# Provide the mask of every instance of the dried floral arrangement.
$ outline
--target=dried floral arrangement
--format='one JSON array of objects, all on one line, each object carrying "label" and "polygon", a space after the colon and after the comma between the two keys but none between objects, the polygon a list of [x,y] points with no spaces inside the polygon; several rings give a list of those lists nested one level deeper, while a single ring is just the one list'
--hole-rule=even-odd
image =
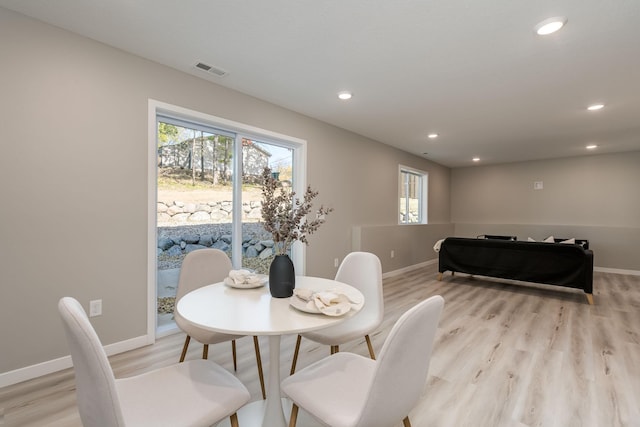
[{"label": "dried floral arrangement", "polygon": [[316,212],[315,220],[307,221],[307,216],[312,210],[312,201],[319,194],[308,186],[302,199],[295,197],[296,193],[289,187],[283,186],[281,182],[274,177],[270,168],[265,167],[262,174],[262,217],[264,229],[273,235],[276,256],[288,253],[293,243],[298,240],[308,245],[307,236],[313,234],[325,221],[325,217],[334,209],[321,206]]}]

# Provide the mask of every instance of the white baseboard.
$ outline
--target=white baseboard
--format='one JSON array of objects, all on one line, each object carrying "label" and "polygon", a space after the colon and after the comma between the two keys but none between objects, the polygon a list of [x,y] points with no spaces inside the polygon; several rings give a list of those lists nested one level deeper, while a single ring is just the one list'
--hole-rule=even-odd
[{"label": "white baseboard", "polygon": [[[410,265],[410,266],[387,272],[382,275],[383,280],[384,278],[396,276],[403,273],[437,263],[439,259],[435,258],[428,261],[422,262],[419,264]],[[593,271],[597,271],[603,273],[623,274],[627,274],[633,276],[640,276],[640,271],[636,270],[627,270],[620,268],[593,267]]]},{"label": "white baseboard", "polygon": [[439,260],[437,258],[430,260],[417,264],[416,264],[396,270],[391,271],[389,272],[383,273],[382,277],[385,278],[391,277],[411,271],[420,268],[430,265],[436,264]]},{"label": "white baseboard", "polygon": [[[407,272],[430,265],[435,264],[439,261],[437,258],[431,260],[392,271],[383,274],[383,278],[391,277]],[[628,275],[640,276],[640,271],[636,270],[620,269],[614,268],[598,267],[594,267],[594,272],[599,272],[619,274]]]},{"label": "white baseboard", "polygon": [[[0,374],[0,388],[15,384],[72,367],[71,356],[65,356],[60,358],[6,372]],[[142,347],[154,343],[154,338],[147,335],[143,335],[138,337],[104,346],[106,354],[109,356]]]},{"label": "white baseboard", "polygon": [[612,268],[598,267],[594,267],[594,271],[597,272],[611,273],[618,274],[629,275],[640,276],[640,271],[634,270],[618,269]]},{"label": "white baseboard", "polygon": [[[8,386],[72,367],[71,356],[65,356],[60,358],[29,366],[0,374],[0,388]],[[106,353],[110,356],[152,344],[155,340],[154,336],[144,335],[138,337],[104,346]],[[402,274],[417,269],[438,263],[438,258],[384,273],[382,278],[387,278]],[[599,272],[640,276],[640,271],[599,267],[594,267],[594,271]],[[166,330],[160,332],[158,336],[164,336],[179,332],[178,327],[171,327]]]}]

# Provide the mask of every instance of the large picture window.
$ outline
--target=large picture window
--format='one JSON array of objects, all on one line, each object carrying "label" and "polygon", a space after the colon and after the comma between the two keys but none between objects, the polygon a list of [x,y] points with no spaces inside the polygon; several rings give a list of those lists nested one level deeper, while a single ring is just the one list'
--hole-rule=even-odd
[{"label": "large picture window", "polygon": [[[150,146],[149,207],[150,223],[156,226],[149,228],[149,262],[151,306],[157,306],[157,318],[151,321],[157,325],[156,334],[162,335],[175,329],[173,315],[178,277],[182,260],[189,252],[205,248],[215,248],[227,253],[235,268],[244,268],[266,274],[273,255],[271,236],[265,233],[261,223],[261,195],[260,182],[263,169],[268,166],[276,178],[300,194],[305,187],[305,141],[220,118],[150,100]],[[297,245],[290,254],[298,272],[304,273],[304,247]]]},{"label": "large picture window", "polygon": [[422,171],[402,166],[399,167],[399,224],[427,224],[427,173]]}]

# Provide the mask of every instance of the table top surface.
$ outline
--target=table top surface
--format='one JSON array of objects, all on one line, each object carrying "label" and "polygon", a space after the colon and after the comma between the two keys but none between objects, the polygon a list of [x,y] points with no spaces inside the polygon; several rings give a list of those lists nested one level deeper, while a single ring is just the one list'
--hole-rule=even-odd
[{"label": "table top surface", "polygon": [[334,280],[307,276],[296,276],[296,288],[307,288],[317,291],[328,290],[344,293],[360,304],[353,304],[350,312],[342,316],[333,317],[322,314],[305,313],[291,306],[289,298],[273,298],[270,294],[268,285],[250,289],[233,288],[221,283],[204,286],[187,294],[179,300],[176,308],[184,319],[202,328],[224,333],[243,335],[279,335],[305,332],[323,328],[342,321],[358,312],[364,304],[364,297],[360,291],[349,285]]}]

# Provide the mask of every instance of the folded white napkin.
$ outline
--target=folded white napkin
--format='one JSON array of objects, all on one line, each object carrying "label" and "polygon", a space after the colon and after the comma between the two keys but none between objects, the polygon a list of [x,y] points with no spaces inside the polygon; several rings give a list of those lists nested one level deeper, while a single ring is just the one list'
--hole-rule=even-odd
[{"label": "folded white napkin", "polygon": [[344,314],[351,310],[351,304],[347,296],[343,294],[327,291],[315,293],[313,297],[313,301],[317,309],[323,314],[331,316],[339,316]]},{"label": "folded white napkin", "polygon": [[231,270],[228,277],[224,279],[225,283],[230,286],[249,285],[257,285],[260,281],[260,277],[256,274],[244,269],[238,270]]},{"label": "folded white napkin", "polygon": [[313,294],[313,300],[316,306],[319,310],[325,307],[331,306],[332,304],[336,304],[340,301],[339,294],[329,291],[322,291]]},{"label": "folded white napkin", "polygon": [[332,291],[322,291],[314,292],[313,290],[304,288],[295,288],[294,293],[297,297],[306,302],[306,307],[309,311],[322,313],[331,316],[339,316],[348,312],[351,308],[351,303],[348,297],[344,294]]},{"label": "folded white napkin", "polygon": [[311,289],[305,288],[294,288],[294,295],[305,301],[308,301],[312,299],[314,293]]}]

